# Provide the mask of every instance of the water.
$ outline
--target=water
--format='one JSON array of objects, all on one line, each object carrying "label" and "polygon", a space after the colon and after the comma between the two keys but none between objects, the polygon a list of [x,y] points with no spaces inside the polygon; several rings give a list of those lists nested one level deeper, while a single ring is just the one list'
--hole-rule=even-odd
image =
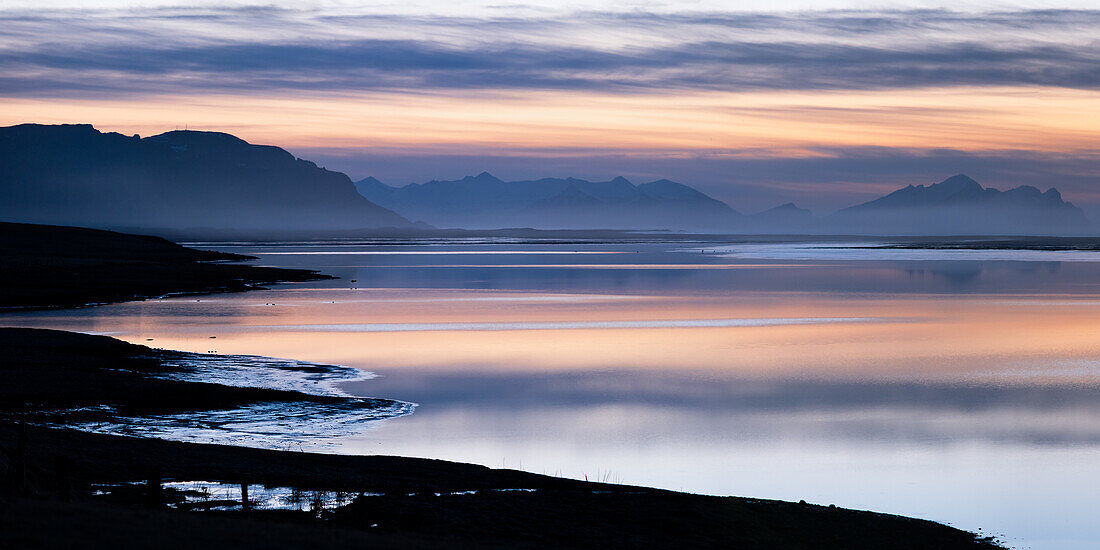
[{"label": "water", "polygon": [[[350,493],[327,491],[300,491],[295,488],[249,484],[249,505],[252,509],[310,511],[316,514],[351,503],[358,495],[377,497],[377,493]],[[165,490],[169,508],[188,510],[203,510],[238,511],[242,509],[242,488],[240,484],[208,481],[164,481],[161,486]],[[93,496],[101,497],[117,492],[125,492],[146,482],[128,482],[130,483],[93,484]]]},{"label": "water", "polygon": [[170,369],[148,373],[147,377],[186,382],[202,382],[238,387],[275,389],[303,394],[299,400],[242,404],[223,409],[189,411],[178,413],[127,415],[112,405],[36,411],[31,420],[49,425],[64,426],[90,432],[161,438],[166,440],[248,446],[284,450],[325,451],[369,428],[372,421],[411,414],[416,404],[386,399],[374,399],[350,395],[341,388],[341,384],[374,378],[374,374],[347,366],[316,364],[288,359],[250,356],[156,350],[148,353]]},{"label": "water", "polygon": [[1094,492],[1100,475],[1100,254],[1094,252],[881,250],[844,248],[835,243],[684,243],[536,244],[509,242],[441,241],[429,243],[222,245],[218,249],[260,255],[259,264],[319,269],[342,279],[277,286],[268,291],[149,301],[82,309],[3,315],[0,324],[57,328],[111,335],[132,342],[191,352],[268,356],[354,367],[377,376],[340,384],[345,393],[418,404],[412,414],[369,422],[369,429],[341,434],[335,452],[393,454],[447,459],[552,474],[697,492],[808,501],[926,518],[1004,538],[1019,549],[1094,548],[1100,539]]}]

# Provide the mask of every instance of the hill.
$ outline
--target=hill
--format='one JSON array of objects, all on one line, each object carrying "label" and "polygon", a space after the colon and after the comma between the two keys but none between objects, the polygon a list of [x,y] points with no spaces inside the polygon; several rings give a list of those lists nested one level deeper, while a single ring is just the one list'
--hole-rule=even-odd
[{"label": "hill", "polygon": [[145,138],[100,132],[90,125],[22,125],[0,128],[0,217],[3,221],[127,229],[181,229],[186,228],[312,230],[411,226],[406,219],[361,197],[346,174],[325,170],[278,147],[253,145],[226,133],[175,131]]},{"label": "hill", "polygon": [[799,207],[792,203],[788,203],[754,214],[745,216],[743,226],[746,233],[785,234],[808,233],[816,229],[815,220],[812,213],[808,210]]},{"label": "hill", "polygon": [[933,185],[911,185],[874,200],[841,210],[825,220],[832,231],[852,233],[948,235],[977,234],[1048,235],[1085,232],[1088,228],[1084,213],[1071,203],[1064,201],[1057,189],[1051,188],[1044,192],[1032,186],[1021,186],[1005,191],[984,187],[966,175],[959,174]]},{"label": "hill", "polygon": [[434,180],[426,183],[392,187],[370,177],[355,183],[359,192],[369,200],[402,213],[411,219],[442,227],[473,228],[526,227],[549,229],[660,229],[702,231],[719,231],[731,228],[741,216],[726,204],[688,186],[664,179],[637,185],[622,177],[596,182],[573,178],[552,178],[506,182],[484,172],[478,175],[447,181]]}]

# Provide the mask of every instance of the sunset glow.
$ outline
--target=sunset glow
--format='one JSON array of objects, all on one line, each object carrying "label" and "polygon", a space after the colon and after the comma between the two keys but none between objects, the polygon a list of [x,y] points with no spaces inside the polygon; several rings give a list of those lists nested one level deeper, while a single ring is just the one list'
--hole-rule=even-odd
[{"label": "sunset glow", "polygon": [[489,171],[511,177],[580,176],[680,179],[747,211],[804,196],[802,206],[835,208],[901,183],[929,183],[963,170],[993,186],[1057,184],[1069,199],[1088,206],[1100,201],[1087,182],[1096,165],[1100,106],[1095,70],[1100,12],[1027,12],[974,4],[957,11],[881,11],[846,2],[808,12],[775,10],[730,12],[703,4],[681,11],[660,8],[626,11],[598,2],[548,10],[464,2],[460,15],[440,3],[354,7],[326,1],[310,7],[207,3],[188,10],[158,3],[99,2],[84,6],[78,17],[18,4],[0,10],[0,96],[5,97],[0,124],[84,122],[125,134],[150,135],[178,128],[230,132],[252,142],[274,144],[356,178],[372,175],[396,184]]},{"label": "sunset glow", "polygon": [[0,0],[0,479],[1,547],[142,550],[149,548],[644,548],[1064,550],[1099,548],[1100,417],[1100,0]]},{"label": "sunset glow", "polygon": [[509,92],[445,94],[382,93],[366,94],[305,94],[287,97],[220,95],[194,97],[156,96],[137,101],[130,99],[65,100],[17,99],[7,101],[0,125],[31,119],[51,124],[83,119],[104,130],[148,135],[180,128],[218,128],[255,143],[277,143],[290,148],[340,148],[348,151],[382,149],[397,156],[422,153],[547,155],[616,153],[640,156],[819,156],[822,148],[845,147],[950,148],[976,152],[1019,149],[1051,153],[1091,153],[1100,119],[1098,92],[1049,88],[940,89],[872,92],[856,91],[758,93],[606,94],[550,92]]}]

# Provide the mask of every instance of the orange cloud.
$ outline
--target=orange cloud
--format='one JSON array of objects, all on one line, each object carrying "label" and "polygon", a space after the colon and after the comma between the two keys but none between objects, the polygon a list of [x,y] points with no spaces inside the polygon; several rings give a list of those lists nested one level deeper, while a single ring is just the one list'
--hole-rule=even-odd
[{"label": "orange cloud", "polygon": [[746,154],[809,155],[814,148],[864,146],[915,148],[950,148],[968,151],[1019,149],[1048,152],[1086,151],[1094,148],[1100,126],[1100,92],[1040,87],[1007,87],[864,91],[783,91],[734,93],[712,92],[641,94],[542,91],[538,92],[371,93],[357,94],[158,96],[142,99],[6,99],[1,124],[89,122],[104,130],[147,135],[182,127],[230,132],[253,142],[291,147],[378,148],[421,152],[480,151],[506,154],[510,151],[594,150],[653,155],[697,154],[728,155]]}]

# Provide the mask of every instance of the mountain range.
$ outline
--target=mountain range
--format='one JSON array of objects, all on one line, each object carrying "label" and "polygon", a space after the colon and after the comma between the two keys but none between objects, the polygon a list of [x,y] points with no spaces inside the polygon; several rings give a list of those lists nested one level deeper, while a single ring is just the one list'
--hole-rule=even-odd
[{"label": "mountain range", "polygon": [[576,228],[657,229],[699,231],[728,230],[742,216],[726,204],[688,186],[664,179],[636,185],[623,177],[595,182],[574,178],[547,178],[536,180],[505,182],[484,171],[478,175],[450,181],[433,181],[396,187],[386,185],[372,177],[355,182],[360,194],[375,203],[402,213],[405,217],[441,227],[486,228],[513,227],[531,227],[549,229]]},{"label": "mountain range", "polygon": [[657,230],[726,233],[904,235],[1042,235],[1081,234],[1091,230],[1082,210],[1064,200],[1058,190],[1021,186],[1005,191],[987,188],[962,173],[932,185],[910,185],[879,198],[819,218],[791,203],[745,216],[724,203],[689,186],[665,179],[636,185],[622,176],[605,181],[558,178],[505,182],[486,172],[456,180],[389,186],[372,177],[354,183],[347,175],[322,168],[277,147],[251,144],[231,135],[217,132],[173,131],[145,138],[100,132],[89,125],[22,125],[0,128],[0,221],[169,232],[205,230],[284,236],[392,228],[402,231],[431,227],[469,229],[515,228]]},{"label": "mountain range", "polygon": [[1033,186],[1021,186],[1005,191],[984,187],[964,174],[958,174],[934,185],[911,185],[874,200],[841,210],[824,220],[826,226],[841,232],[892,234],[954,235],[963,234],[1021,234],[1044,235],[1081,232],[1089,229],[1083,210],[1063,200],[1059,190],[1051,188],[1044,192]]},{"label": "mountain range", "polygon": [[278,147],[253,145],[226,133],[174,131],[146,138],[101,132],[88,125],[22,125],[0,128],[0,220],[6,221],[108,228],[174,229],[201,228],[263,230],[319,230],[412,226],[408,220],[361,197],[346,174],[327,171]]},{"label": "mountain range", "polygon": [[1032,186],[1022,186],[1006,191],[986,188],[962,173],[932,185],[911,185],[874,200],[818,218],[809,211],[789,203],[756,214],[742,215],[730,206],[684,184],[663,180],[636,185],[622,177],[596,182],[573,178],[553,178],[505,182],[485,172],[460,179],[392,187],[372,177],[355,182],[360,193],[370,200],[413,219],[441,227],[477,228],[530,227],[549,229],[572,228],[659,229],[737,233],[801,234],[936,235],[967,234],[1033,234],[1038,235],[1080,233],[1089,229],[1084,213],[1052,188],[1044,192]]}]

